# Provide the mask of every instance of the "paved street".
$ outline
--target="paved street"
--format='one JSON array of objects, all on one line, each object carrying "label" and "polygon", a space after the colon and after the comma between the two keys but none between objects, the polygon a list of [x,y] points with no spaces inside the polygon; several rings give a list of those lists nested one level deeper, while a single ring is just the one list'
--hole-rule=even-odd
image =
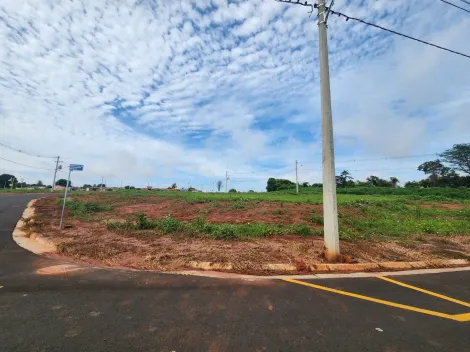
[{"label": "paved street", "polygon": [[12,239],[12,231],[26,204],[35,195],[0,195],[0,351],[273,351],[465,351],[470,349],[470,295],[470,271],[410,276],[390,276],[394,282],[379,278],[316,279],[291,281],[221,279],[120,270],[93,269],[55,275],[48,269],[59,264],[56,260],[40,257],[17,246]]}]

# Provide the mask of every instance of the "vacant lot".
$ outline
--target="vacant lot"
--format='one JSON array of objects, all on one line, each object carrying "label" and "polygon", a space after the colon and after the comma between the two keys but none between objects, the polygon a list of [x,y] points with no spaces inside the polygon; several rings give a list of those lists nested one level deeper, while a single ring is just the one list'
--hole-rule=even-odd
[{"label": "vacant lot", "polygon": [[[182,268],[190,261],[213,261],[234,263],[237,271],[252,272],[259,270],[261,263],[296,263],[300,260],[308,264],[322,262],[323,236],[323,218],[320,193],[311,193],[298,195],[286,193],[261,194],[257,193],[220,194],[144,191],[115,191],[100,193],[75,193],[68,204],[65,221],[68,226],[62,233],[57,229],[60,204],[57,199],[47,198],[37,201],[37,217],[30,226],[31,230],[49,237],[57,243],[62,254],[84,261],[109,265],[161,270]],[[470,203],[451,195],[385,194],[381,195],[343,194],[338,195],[340,231],[342,252],[360,262],[395,261],[408,261],[449,258],[470,258]]]}]

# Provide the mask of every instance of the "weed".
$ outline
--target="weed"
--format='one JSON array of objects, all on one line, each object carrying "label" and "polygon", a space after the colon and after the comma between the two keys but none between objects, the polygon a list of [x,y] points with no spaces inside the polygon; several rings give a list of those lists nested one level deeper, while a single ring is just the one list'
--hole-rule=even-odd
[{"label": "weed", "polygon": [[164,231],[165,233],[169,233],[178,231],[182,226],[181,221],[178,220],[173,218],[169,215],[167,215],[158,221],[158,227]]},{"label": "weed", "polygon": [[219,240],[233,240],[237,239],[237,235],[235,234],[234,225],[228,224],[221,224],[223,225],[216,226],[211,234],[212,237]]},{"label": "weed", "polygon": [[312,213],[309,218],[310,222],[317,224],[322,224],[324,223],[324,219],[323,216],[313,213]]}]

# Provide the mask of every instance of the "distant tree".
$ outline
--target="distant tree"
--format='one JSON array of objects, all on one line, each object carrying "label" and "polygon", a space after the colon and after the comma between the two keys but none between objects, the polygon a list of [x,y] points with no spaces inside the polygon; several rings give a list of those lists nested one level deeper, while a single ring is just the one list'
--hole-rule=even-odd
[{"label": "distant tree", "polygon": [[123,188],[126,189],[130,189],[130,187],[131,186],[127,185]]},{"label": "distant tree", "polygon": [[269,178],[267,182],[267,186],[266,188],[267,192],[269,192],[281,190],[293,189],[295,187],[295,183],[289,180],[283,179],[279,179]]},{"label": "distant tree", "polygon": [[302,187],[309,187],[310,186],[309,182],[303,182],[302,185]]},{"label": "distant tree", "polygon": [[248,193],[254,193],[254,191],[253,190],[249,190]]},{"label": "distant tree", "polygon": [[17,178],[13,175],[7,174],[4,174],[0,175],[0,187],[5,188],[10,188],[15,187],[18,182]]},{"label": "distant tree", "polygon": [[89,184],[84,184],[82,188],[86,189],[87,188],[92,188],[93,186]]},{"label": "distant tree", "polygon": [[450,168],[443,165],[439,159],[437,159],[433,161],[428,161],[418,166],[417,170],[423,172],[428,175],[429,173],[429,179],[431,183],[434,187],[438,185],[439,178],[442,176],[446,176],[451,170]]},{"label": "distant tree", "polygon": [[102,183],[104,184],[99,183],[101,184],[97,184],[96,187],[100,188],[101,187],[105,188],[106,186],[106,184]]},{"label": "distant tree", "polygon": [[233,188],[229,190],[229,193],[237,193],[236,189]]},{"label": "distant tree", "polygon": [[[67,180],[65,179],[60,179],[56,181],[55,185],[57,186],[61,186],[66,187],[67,185]],[[72,186],[72,182],[70,180],[69,185],[70,186]]]},{"label": "distant tree", "polygon": [[175,183],[174,182],[171,186],[171,189],[176,189],[177,188],[177,184]]},{"label": "distant tree", "polygon": [[337,187],[342,187],[353,186],[354,184],[353,179],[350,175],[349,171],[345,170],[343,170],[339,176],[335,176],[336,182]]},{"label": "distant tree", "polygon": [[135,190],[135,187],[134,186],[130,186],[129,189],[134,190]]},{"label": "distant tree", "polygon": [[470,142],[465,144],[454,144],[452,148],[447,150],[439,155],[442,157],[443,161],[451,165],[455,169],[463,172],[470,175]]},{"label": "distant tree", "polygon": [[370,175],[366,180],[366,181],[369,186],[382,187],[389,187],[390,185],[389,181],[382,179],[376,176]]},{"label": "distant tree", "polygon": [[311,187],[316,188],[322,188],[323,186],[323,184],[321,183],[313,183],[311,186]]},{"label": "distant tree", "polygon": [[218,180],[216,184],[217,186],[217,190],[219,193],[223,184],[223,181],[219,180]]},{"label": "distant tree", "polygon": [[398,184],[400,181],[395,177],[390,177],[390,183],[391,187],[396,188]]},{"label": "distant tree", "polygon": [[40,180],[38,180],[36,184],[36,186],[40,187],[44,186],[43,182]]}]

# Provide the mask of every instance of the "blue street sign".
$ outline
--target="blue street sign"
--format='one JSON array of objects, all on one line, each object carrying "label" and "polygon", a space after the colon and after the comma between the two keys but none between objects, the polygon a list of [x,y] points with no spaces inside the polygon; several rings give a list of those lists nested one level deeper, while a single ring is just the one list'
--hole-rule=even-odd
[{"label": "blue street sign", "polygon": [[83,171],[83,169],[84,165],[74,164],[70,164],[69,166],[69,170],[72,171]]}]

